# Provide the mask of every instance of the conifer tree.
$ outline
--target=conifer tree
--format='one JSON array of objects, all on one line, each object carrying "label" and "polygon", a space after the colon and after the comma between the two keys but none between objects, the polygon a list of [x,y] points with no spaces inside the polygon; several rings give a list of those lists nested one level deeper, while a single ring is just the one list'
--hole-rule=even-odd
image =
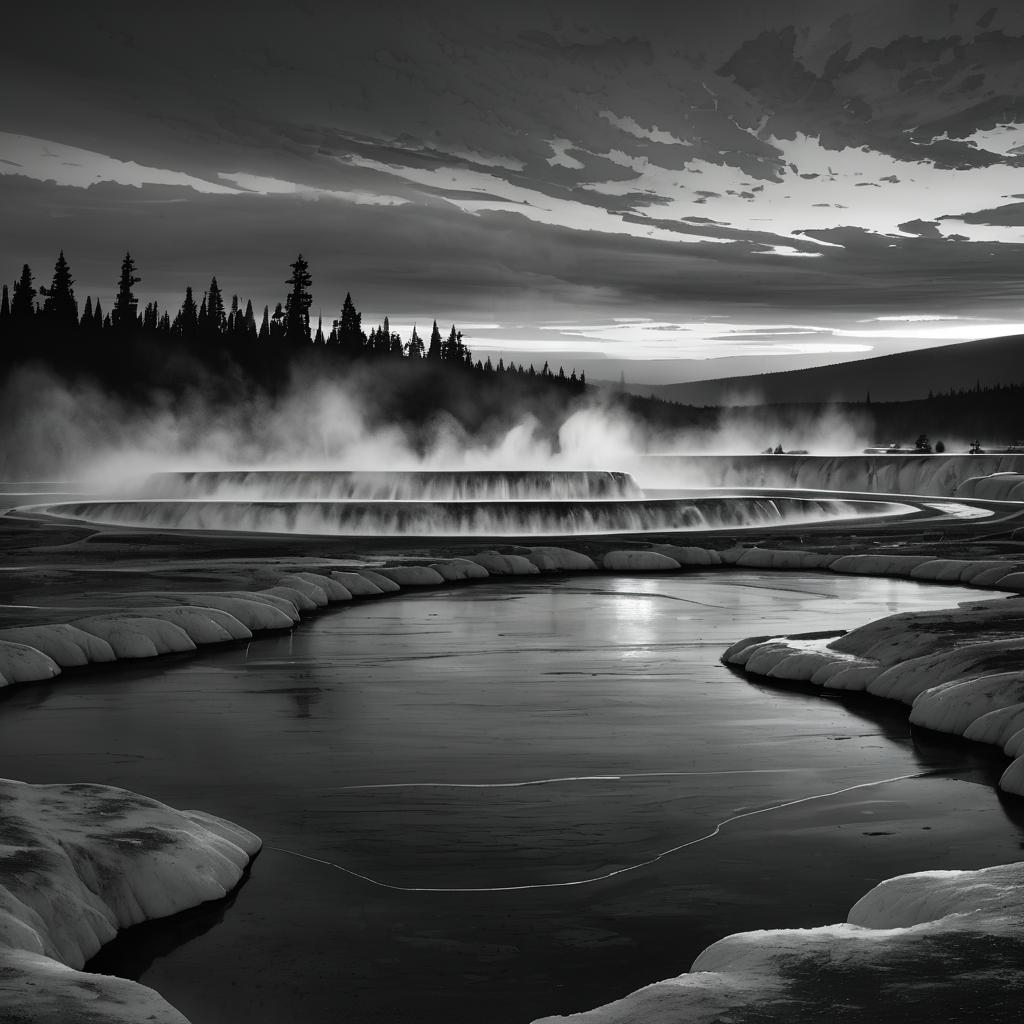
[{"label": "conifer tree", "polygon": [[18,325],[31,320],[35,312],[34,300],[37,293],[33,285],[33,276],[28,264],[24,264],[20,279],[14,284],[10,305],[10,312],[12,323]]},{"label": "conifer tree", "polygon": [[269,306],[264,306],[262,322],[258,334],[258,341],[263,342],[268,341],[270,337],[269,316]]},{"label": "conifer tree", "polygon": [[220,335],[224,332],[226,325],[225,307],[222,294],[215,276],[211,280],[210,287],[206,295],[206,316],[205,321],[206,333],[210,335]]},{"label": "conifer tree", "polygon": [[178,317],[179,333],[186,342],[194,340],[198,332],[198,311],[191,286],[187,286],[182,306]]},{"label": "conifer tree", "polygon": [[271,338],[276,339],[282,339],[285,335],[285,314],[282,308],[282,304],[278,301],[271,319],[270,334]]},{"label": "conifer tree", "polygon": [[243,332],[248,341],[255,341],[257,337],[257,330],[251,298],[247,303],[244,315]]},{"label": "conifer tree", "polygon": [[322,314],[318,319],[318,325],[314,341],[315,344],[325,344],[325,339],[322,327]]},{"label": "conifer tree", "polygon": [[362,345],[361,315],[356,310],[350,294],[347,293],[343,305],[340,319],[334,322],[337,340],[345,352],[351,356],[357,355]]},{"label": "conifer tree", "polygon": [[411,359],[422,359],[424,356],[424,344],[417,332],[415,325],[414,325],[409,343],[406,348],[407,357]]},{"label": "conifer tree", "polygon": [[5,326],[9,320],[11,314],[10,309],[9,294],[8,287],[5,283],[2,287],[2,297],[0,297],[0,327]]},{"label": "conifer tree", "polygon": [[111,326],[119,331],[130,331],[136,327],[138,301],[132,290],[135,284],[140,282],[141,278],[136,275],[136,266],[129,252],[126,253],[122,262],[117,294],[111,316]]},{"label": "conifer tree", "polygon": [[43,310],[48,326],[59,331],[74,331],[78,325],[78,309],[73,290],[73,279],[62,249],[55,264],[52,284],[49,288],[41,287],[39,291],[45,298]]},{"label": "conifer tree", "polygon": [[80,322],[80,328],[84,331],[92,330],[93,326],[93,312],[91,296],[87,296],[85,305]]},{"label": "conifer tree", "polygon": [[427,358],[439,360],[442,358],[442,341],[436,320],[433,323],[432,331],[427,352]]},{"label": "conifer tree", "polygon": [[286,337],[289,343],[308,343],[310,339],[310,319],[309,312],[312,302],[311,288],[312,280],[307,262],[300,253],[295,262],[291,264],[292,276],[285,282],[291,288],[286,301],[286,318],[285,325]]}]

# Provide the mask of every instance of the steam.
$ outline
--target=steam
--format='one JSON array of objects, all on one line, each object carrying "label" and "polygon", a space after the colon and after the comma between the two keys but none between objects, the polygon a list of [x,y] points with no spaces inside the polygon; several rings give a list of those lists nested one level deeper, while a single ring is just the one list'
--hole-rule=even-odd
[{"label": "steam", "polygon": [[855,452],[871,440],[869,425],[838,413],[773,415],[762,409],[723,409],[713,428],[659,431],[629,416],[612,396],[581,398],[545,423],[526,410],[471,435],[451,415],[440,414],[419,431],[383,422],[376,391],[363,376],[342,383],[309,377],[297,378],[279,398],[239,392],[228,400],[210,398],[213,389],[198,388],[182,397],[159,393],[147,396],[144,403],[129,401],[86,383],[68,385],[40,368],[22,368],[9,375],[0,393],[0,479],[71,479],[96,490],[114,489],[155,472],[242,468],[412,470],[634,469],[638,456],[650,452],[753,454],[781,442],[786,449],[807,448],[818,454]]}]

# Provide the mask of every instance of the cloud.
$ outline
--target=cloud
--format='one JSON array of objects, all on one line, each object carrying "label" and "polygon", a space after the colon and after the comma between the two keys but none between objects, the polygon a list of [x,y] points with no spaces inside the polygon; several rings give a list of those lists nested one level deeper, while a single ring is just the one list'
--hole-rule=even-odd
[{"label": "cloud", "polygon": [[[729,324],[819,322],[887,315],[988,315],[1012,322],[1023,243],[1024,113],[1017,80],[1024,51],[1024,12],[1003,4],[983,30],[973,0],[958,5],[794,2],[783,5],[710,3],[635,6],[573,0],[558,5],[379,5],[348,18],[342,6],[309,0],[284,20],[267,0],[253,0],[244,19],[216,5],[202,7],[204,33],[196,33],[183,8],[147,8],[143,47],[112,8],[72,4],[42,33],[20,7],[9,14],[0,74],[0,171],[1,259],[10,278],[24,259],[45,267],[64,246],[84,291],[111,287],[113,252],[131,246],[143,262],[145,285],[170,296],[216,272],[231,290],[267,300],[280,298],[283,268],[299,249],[312,259],[319,298],[328,306],[350,289],[371,312],[534,323],[583,310],[600,318],[644,312],[655,323],[704,322],[727,311]],[[305,55],[312,35],[325,42],[345,39],[345,60],[310,60]]]},{"label": "cloud", "polygon": [[582,170],[585,166],[581,161],[569,155],[569,151],[574,148],[570,140],[557,138],[549,141],[553,154],[547,161],[550,165],[562,167],[572,170]]},{"label": "cloud", "polygon": [[408,200],[401,197],[363,192],[313,187],[275,178],[239,172],[221,172],[217,175],[221,180],[228,181],[243,191],[259,195],[288,195],[310,199],[329,198],[362,205],[373,205],[392,206],[405,204]]},{"label": "cloud", "polygon": [[667,145],[687,146],[689,143],[655,126],[648,128],[642,127],[632,116],[620,117],[607,110],[601,110],[600,116],[622,131],[637,138],[645,139]]},{"label": "cloud", "polygon": [[5,155],[0,164],[0,175],[17,174],[64,187],[87,188],[105,181],[140,188],[146,185],[172,185],[191,189],[201,194],[235,195],[239,190],[183,172],[147,166],[131,161],[124,161],[85,149],[24,135],[0,132],[0,151]]}]

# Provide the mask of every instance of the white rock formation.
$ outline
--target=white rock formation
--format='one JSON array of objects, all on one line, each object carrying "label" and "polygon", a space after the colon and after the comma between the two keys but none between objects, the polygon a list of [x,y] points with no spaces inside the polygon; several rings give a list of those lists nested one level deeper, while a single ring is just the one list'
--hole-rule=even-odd
[{"label": "white rock formation", "polygon": [[[266,604],[283,612],[293,624],[301,621],[301,612],[292,600],[264,589],[256,592],[242,591],[227,595]],[[205,593],[202,597],[206,597]]]},{"label": "white rock formation", "polygon": [[60,674],[61,668],[52,658],[33,647],[8,641],[0,641],[0,686],[50,679]]},{"label": "white rock formation", "polygon": [[0,779],[0,1009],[0,1020],[39,1024],[46,1022],[107,1022],[179,1024],[186,1020],[150,989],[122,979],[82,974],[79,968],[122,928],[224,897],[236,884],[261,843],[255,835],[226,821],[201,812],[182,812],[124,790],[95,785],[36,786]]},{"label": "white rock formation", "polygon": [[529,549],[529,553],[526,557],[541,571],[561,572],[566,571],[593,571],[598,568],[591,558],[583,553],[559,547],[534,547]]},{"label": "white rock formation", "polygon": [[[259,593],[275,597],[280,597],[291,603],[297,613],[315,611],[320,605],[306,593],[292,586],[278,584],[272,587],[266,588]],[[310,587],[303,581],[303,589]],[[326,595],[323,595],[323,603],[326,604]]]},{"label": "white rock formation", "polygon": [[400,585],[388,577],[378,572],[368,569],[359,569],[359,575],[371,582],[380,590],[384,593],[394,593],[401,589]]},{"label": "white rock formation", "polygon": [[1019,796],[1024,796],[1024,753],[1020,753],[1004,772],[999,781],[999,787],[1002,791]]},{"label": "white rock formation", "polygon": [[253,633],[235,617],[224,611],[189,606],[143,608],[132,609],[133,613],[172,622],[182,628],[196,646],[242,639],[251,639]]},{"label": "white rock formation", "polygon": [[[182,594],[163,595],[164,601],[202,610],[231,633],[234,629],[228,621],[233,620],[250,633],[266,629],[288,629],[297,620],[298,614],[291,604],[287,602],[288,614],[264,595]],[[217,613],[227,616],[227,620],[215,617]],[[244,633],[234,639],[246,639]]]},{"label": "white rock formation", "polygon": [[309,572],[298,572],[293,574],[298,578],[320,588],[325,594],[330,603],[352,600],[352,593],[340,582],[327,575]]},{"label": "white rock formation", "polygon": [[1024,703],[1016,703],[997,708],[982,715],[972,721],[963,733],[965,739],[1005,748],[1012,736],[1024,728]]},{"label": "white rock formation", "polygon": [[123,658],[145,658],[167,653],[181,653],[195,650],[196,646],[182,628],[168,621],[129,613],[119,613],[114,615],[93,616],[75,620],[72,624],[107,641],[119,660]]},{"label": "white rock formation", "polygon": [[1014,562],[978,562],[975,571],[966,571],[961,579],[973,586],[998,586],[999,582],[1008,576],[1024,571],[1024,563]]},{"label": "white rock formation", "polygon": [[998,672],[1009,660],[1017,664],[1024,664],[1024,637],[969,644],[953,650],[946,648],[893,664],[878,675],[866,688],[869,693],[911,704],[926,691],[942,683],[977,676],[985,676]]},{"label": "white rock formation", "polygon": [[827,568],[834,556],[810,551],[754,548],[743,549],[733,563],[741,567],[801,570]]},{"label": "white rock formation", "polygon": [[445,582],[444,578],[439,572],[426,566],[400,566],[396,567],[379,568],[376,572],[395,583],[401,587],[413,587],[438,586]]},{"label": "white rock formation", "polygon": [[472,579],[488,578],[490,574],[482,565],[465,559],[452,559],[441,562],[431,563],[429,567],[443,577],[446,582],[460,582]]},{"label": "white rock formation", "polygon": [[487,570],[490,575],[497,576],[522,575],[534,575],[540,571],[536,565],[524,556],[512,554],[505,554],[494,551],[484,551],[474,555],[473,560]]},{"label": "white rock formation", "polygon": [[677,561],[681,565],[696,566],[722,565],[722,560],[720,553],[716,550],[692,546],[656,545],[655,550]]},{"label": "white rock formation", "polygon": [[53,623],[34,626],[17,627],[0,630],[0,640],[27,645],[47,655],[62,668],[75,667],[91,663],[115,661],[116,657],[110,645],[98,637],[65,623]]},{"label": "white rock formation", "polygon": [[1024,670],[989,674],[969,679],[959,679],[927,689],[914,700],[910,717],[912,723],[935,731],[962,736],[975,720],[992,712],[1024,702]]},{"label": "white rock formation", "polygon": [[317,583],[313,583],[299,574],[287,574],[279,579],[274,589],[282,587],[292,588],[312,601],[315,607],[326,607],[329,602],[325,589]]},{"label": "white rock formation", "polygon": [[1017,758],[1024,754],[1024,727],[1011,736],[1006,742],[1004,746],[1004,753],[1011,758]]},{"label": "white rock formation", "polygon": [[829,565],[830,572],[875,575],[909,576],[910,572],[919,565],[934,559],[932,555],[865,554],[841,556],[832,560]]},{"label": "white rock formation", "polygon": [[378,585],[359,573],[342,571],[331,571],[330,575],[337,582],[346,588],[353,597],[382,597],[384,592]]},{"label": "white rock formation", "polygon": [[605,569],[613,571],[642,572],[654,572],[675,571],[681,568],[680,563],[675,559],[665,554],[649,550],[621,550],[608,552],[602,557],[602,564]]}]

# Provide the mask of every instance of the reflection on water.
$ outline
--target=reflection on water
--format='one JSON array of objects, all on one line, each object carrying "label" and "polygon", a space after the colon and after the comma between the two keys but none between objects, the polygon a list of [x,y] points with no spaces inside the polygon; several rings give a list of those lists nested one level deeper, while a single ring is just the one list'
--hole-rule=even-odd
[{"label": "reflection on water", "polygon": [[[1021,833],[992,790],[996,762],[953,747],[915,747],[902,710],[851,704],[745,683],[718,664],[719,652],[740,635],[803,631],[868,621],[887,606],[900,610],[947,605],[975,596],[971,591],[891,580],[748,572],[655,578],[589,577],[479,586],[355,604],[308,622],[289,636],[270,637],[181,661],[97,671],[9,694],[0,713],[0,774],[39,782],[84,780],[130,787],[181,807],[202,807],[255,829],[268,843],[230,909],[153,926],[105,954],[103,968],[135,976],[162,992],[196,1024],[223,1022],[527,1021],[543,1014],[584,1009],[686,968],[701,948],[730,930],[836,921],[873,882],[909,869],[976,866],[1017,858]],[[358,876],[406,889],[484,889],[507,885],[562,886],[509,892],[409,892],[383,888]],[[563,883],[603,875],[604,881],[578,887]]]}]

